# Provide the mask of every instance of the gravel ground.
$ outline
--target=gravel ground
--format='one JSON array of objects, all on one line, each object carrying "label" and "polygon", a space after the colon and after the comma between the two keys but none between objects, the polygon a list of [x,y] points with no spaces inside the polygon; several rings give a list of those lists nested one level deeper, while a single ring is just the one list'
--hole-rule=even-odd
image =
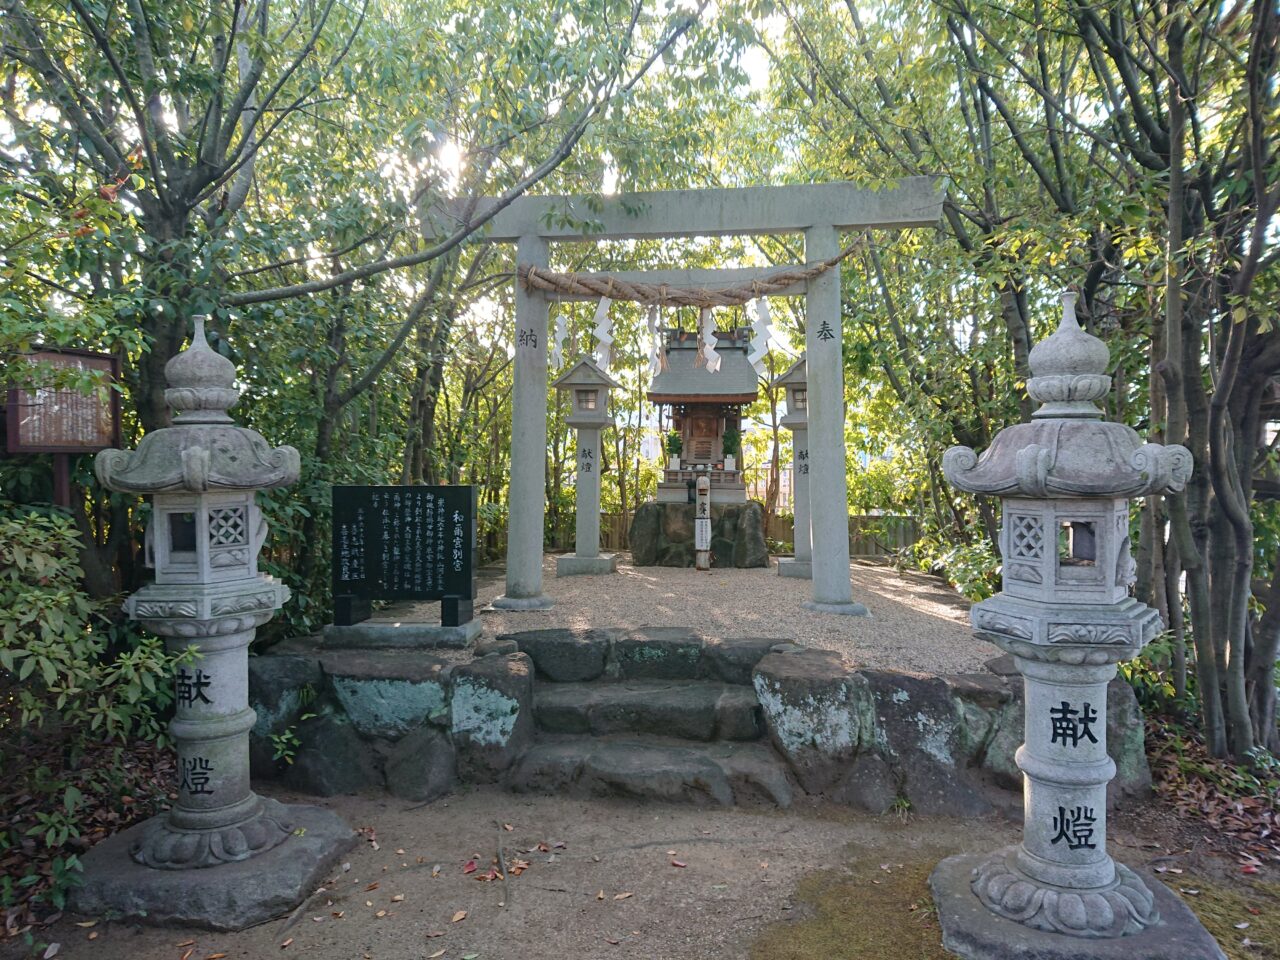
[{"label": "gravel ground", "polygon": [[[779,577],[775,569],[718,569],[700,573],[688,568],[634,567],[623,553],[617,575],[557,578],[552,555],[544,563],[544,592],[556,602],[549,611],[520,612],[486,609],[481,615],[486,637],[512,631],[557,627],[607,627],[684,626],[710,637],[767,636],[838,651],[860,666],[935,674],[977,671],[1000,650],[973,637],[968,624],[968,604],[939,578],[866,563],[851,564],[852,597],[868,607],[872,617],[862,618],[807,612],[800,604],[810,597],[810,582]],[[375,619],[438,621],[439,604],[403,605],[380,612]],[[500,570],[486,570],[480,582],[477,610],[503,593],[505,584]]]},{"label": "gravel ground", "polygon": [[[296,915],[228,935],[190,929],[154,929],[102,918],[66,917],[40,939],[61,944],[56,956],[97,960],[263,960],[270,957],[316,960],[686,960],[829,960],[833,957],[884,960],[943,956],[922,883],[898,902],[877,894],[905,867],[922,876],[941,858],[954,852],[989,850],[1017,841],[1018,824],[997,816],[975,819],[877,817],[805,799],[788,811],[647,804],[638,801],[512,795],[491,787],[467,788],[425,807],[373,795],[319,800],[271,791],[287,802],[317,803],[337,811],[350,825],[374,830],[377,846],[363,841]],[[1157,857],[1181,874],[1185,862],[1169,844],[1167,824],[1150,814],[1167,808],[1148,803],[1119,811],[1109,823],[1111,851],[1131,863],[1144,864]],[[874,930],[869,950],[832,950],[795,926],[814,922],[812,905],[797,886],[838,893],[843,922]],[[519,858],[529,865],[508,881],[478,882],[500,850],[509,868]],[[0,944],[0,959],[24,960],[31,956],[19,944]],[[928,954],[906,952],[899,941],[929,944]],[[479,869],[468,875],[464,865],[474,857]],[[795,944],[780,954],[777,943]]]}]

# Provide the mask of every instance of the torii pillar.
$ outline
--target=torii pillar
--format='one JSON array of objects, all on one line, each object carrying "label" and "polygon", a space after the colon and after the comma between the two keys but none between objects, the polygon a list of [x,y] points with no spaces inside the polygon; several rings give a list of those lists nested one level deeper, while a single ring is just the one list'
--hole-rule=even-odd
[{"label": "torii pillar", "polygon": [[[544,610],[553,606],[553,601],[542,593],[546,465],[548,368],[547,343],[549,308],[546,296],[517,282],[515,289],[516,328],[512,399],[511,472],[509,485],[506,593],[494,601],[493,607],[512,610]],[[516,262],[545,268],[550,260],[548,239],[531,232],[517,238]]]},{"label": "torii pillar", "polygon": [[[422,209],[424,231],[432,238],[454,232],[460,221],[490,218],[478,242],[515,242],[517,267],[548,265],[548,241],[582,242],[710,236],[803,234],[809,263],[838,254],[840,232],[934,226],[941,214],[946,182],[940,177],[907,178],[882,189],[867,189],[848,182],[646,192],[612,196],[525,196],[513,201],[485,198],[460,200],[443,209]],[[852,600],[849,567],[847,488],[845,466],[840,270],[836,265],[798,288],[777,295],[805,292],[807,304],[806,340],[809,388],[809,446],[813,569],[811,610],[864,616],[867,609]],[[552,602],[542,594],[543,526],[545,503],[548,308],[545,296],[517,282],[511,466],[506,594],[493,605],[516,610],[546,609]],[[731,271],[658,271],[629,278],[673,285],[705,286],[762,272],[751,269]]]}]

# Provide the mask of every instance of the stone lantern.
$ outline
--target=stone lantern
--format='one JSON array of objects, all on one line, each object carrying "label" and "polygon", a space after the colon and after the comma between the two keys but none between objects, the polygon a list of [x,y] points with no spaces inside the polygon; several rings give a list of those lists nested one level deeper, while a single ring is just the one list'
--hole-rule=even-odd
[{"label": "stone lantern", "polygon": [[600,554],[600,430],[612,422],[608,414],[608,391],[621,386],[589,357],[584,355],[578,358],[566,372],[552,384],[569,395],[571,407],[566,423],[575,428],[577,437],[576,502],[576,530],[574,555],[557,557],[557,576],[613,573],[617,568],[617,554]]},{"label": "stone lantern", "polygon": [[[110,490],[152,497],[145,549],[156,580],[124,601],[127,614],[164,639],[172,653],[192,651],[175,676],[175,717],[170,726],[178,761],[177,801],[170,810],[95,847],[85,861],[85,884],[77,893],[77,908],[234,928],[266,918],[309,893],[311,880],[349,843],[352,831],[333,814],[313,807],[290,807],[255,794],[249,784],[249,732],[257,719],[247,700],[247,650],[257,627],[268,621],[289,597],[288,587],[258,571],[257,557],[267,537],[267,525],[255,500],[256,490],[289,486],[299,478],[299,454],[291,447],[270,448],[260,434],[234,424],[227,411],[238,399],[234,365],[207,346],[201,317],[196,317],[191,346],[166,364],[166,400],[174,415],[172,425],[145,434],[136,451],[108,450],[97,455],[97,478]],[[172,872],[201,868],[201,895],[173,899]],[[112,849],[124,842],[133,864],[122,864],[124,851]],[[270,896],[259,887],[271,883]]]},{"label": "stone lantern", "polygon": [[942,861],[931,878],[946,945],[964,957],[1089,958],[1220,957],[1216,946],[1177,897],[1109,856],[1106,845],[1106,786],[1116,772],[1106,743],[1107,689],[1120,661],[1131,659],[1164,628],[1157,612],[1128,595],[1134,578],[1128,508],[1130,498],[1181,491],[1191,474],[1192,458],[1184,447],[1147,444],[1127,425],[1104,421],[1096,403],[1110,390],[1108,347],[1078,326],[1074,310],[1076,294],[1067,293],[1060,328],[1030,351],[1029,395],[1042,404],[1031,421],[1003,429],[980,458],[968,447],[952,447],[943,457],[943,472],[960,490],[1002,498],[1003,592],[972,607],[975,634],[1010,652],[1025,684],[1024,742],[1015,757],[1025,779],[1023,843],[987,856],[965,855]]},{"label": "stone lantern", "polygon": [[787,414],[779,422],[792,432],[794,521],[793,526],[794,557],[780,559],[778,563],[779,576],[807,579],[812,579],[812,554],[810,522],[809,458],[807,437],[808,431],[807,378],[806,361],[803,353],[800,358],[773,381],[772,387],[784,387],[786,392]]}]

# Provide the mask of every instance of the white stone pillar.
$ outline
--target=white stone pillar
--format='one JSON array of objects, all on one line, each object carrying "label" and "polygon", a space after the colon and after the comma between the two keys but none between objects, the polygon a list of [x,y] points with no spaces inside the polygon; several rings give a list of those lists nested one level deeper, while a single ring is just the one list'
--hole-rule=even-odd
[{"label": "white stone pillar", "polygon": [[[514,610],[549,609],[553,602],[542,594],[542,576],[547,426],[548,365],[547,358],[548,302],[541,292],[527,289],[517,280],[515,287],[516,325],[512,401],[511,468],[509,486],[506,594],[493,602],[495,607]],[[548,241],[537,235],[520,236],[516,249],[516,263],[545,268],[549,261]]]},{"label": "white stone pillar", "polygon": [[576,521],[575,554],[578,558],[591,559],[599,557],[600,521],[600,479],[599,474],[600,430],[594,427],[578,427],[577,432],[578,456],[576,482]]},{"label": "white stone pillar", "polygon": [[779,559],[778,570],[780,576],[802,579],[812,579],[812,543],[811,539],[808,434],[807,427],[792,427],[793,465],[793,558]]},{"label": "white stone pillar", "polygon": [[[846,466],[845,451],[840,268],[838,264],[808,282],[806,297],[806,338],[810,483],[810,514],[812,537],[812,600],[803,605],[808,609],[839,614],[867,616],[868,610],[851,598]],[[832,226],[815,226],[805,230],[805,258],[810,263],[830,258],[839,252],[839,232]]]}]

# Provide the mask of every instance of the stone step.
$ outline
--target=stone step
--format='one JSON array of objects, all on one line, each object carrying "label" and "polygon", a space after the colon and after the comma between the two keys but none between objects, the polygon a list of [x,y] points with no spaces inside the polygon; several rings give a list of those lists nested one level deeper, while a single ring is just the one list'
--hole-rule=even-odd
[{"label": "stone step", "polygon": [[786,809],[792,802],[792,787],[784,764],[765,743],[721,742],[697,745],[660,738],[634,738],[543,735],[506,774],[506,786],[516,792],[561,793],[601,796],[611,795],[654,800],[728,806],[744,803],[770,803]]},{"label": "stone step", "polygon": [[793,646],[787,639],[778,637],[706,638],[688,629],[667,627],[642,627],[635,629],[589,629],[555,628],[505,633],[496,638],[497,644],[513,644],[533,660],[539,679],[563,684],[595,680],[684,679],[712,680],[750,686],[755,665],[779,645]]},{"label": "stone step", "polygon": [[763,713],[753,688],[712,681],[669,680],[633,680],[614,683],[538,683],[535,688],[534,710],[538,728],[552,733],[604,735],[624,733],[652,734],[699,741],[723,740],[744,741],[759,739],[764,734]]}]

